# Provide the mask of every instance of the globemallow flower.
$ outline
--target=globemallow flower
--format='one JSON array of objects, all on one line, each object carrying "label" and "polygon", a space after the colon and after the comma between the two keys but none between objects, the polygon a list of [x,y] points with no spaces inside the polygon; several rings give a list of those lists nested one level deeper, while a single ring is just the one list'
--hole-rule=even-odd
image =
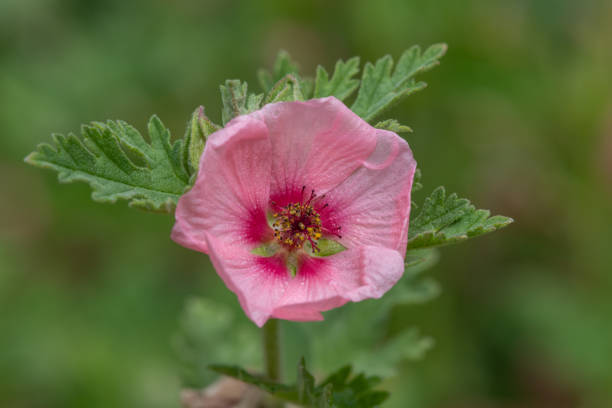
[{"label": "globemallow flower", "polygon": [[180,245],[208,254],[217,272],[230,290],[236,294],[245,313],[260,327],[271,317],[299,321],[323,320],[321,312],[343,305],[347,302],[380,297],[396,283],[403,273],[410,211],[412,182],[416,164],[408,144],[395,133],[372,127],[333,96],[301,102],[284,102],[267,105],[255,112],[235,118],[224,128],[210,135],[201,158],[198,175],[193,188],[181,197],[178,203],[172,237]]}]

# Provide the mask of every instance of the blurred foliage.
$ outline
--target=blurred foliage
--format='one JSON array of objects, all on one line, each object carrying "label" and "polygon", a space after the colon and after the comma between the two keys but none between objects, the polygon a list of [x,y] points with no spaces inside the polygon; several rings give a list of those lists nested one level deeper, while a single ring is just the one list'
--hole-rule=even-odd
[{"label": "blurred foliage", "polygon": [[367,376],[362,373],[353,376],[351,365],[342,367],[328,376],[318,384],[313,375],[307,370],[304,358],[301,358],[298,364],[295,383],[290,385],[277,383],[261,376],[254,375],[239,367],[223,365],[214,365],[210,368],[220,374],[235,378],[246,383],[251,384],[282,400],[301,406],[316,408],[364,408],[377,407],[388,398],[389,392],[374,389],[382,380],[377,376]]},{"label": "blurred foliage", "polygon": [[[152,0],[3,0],[0,4],[0,184],[3,188],[0,204],[0,407],[178,407],[181,365],[174,354],[181,341],[171,335],[190,323],[179,319],[186,299],[196,296],[232,309],[236,302],[221,286],[206,257],[179,247],[168,240],[172,218],[93,203],[86,185],[57,185],[55,175],[25,166],[21,159],[52,132],[75,132],[81,123],[121,117],[144,132],[147,118],[158,112],[174,135],[181,135],[195,107],[203,104],[210,118],[221,118],[218,84],[228,78],[240,78],[255,85],[257,67],[271,66],[278,49],[285,49],[310,73],[320,63],[330,71],[337,59],[359,54],[365,62],[389,53],[397,58],[408,45],[447,42],[450,48],[441,67],[422,76],[431,86],[389,111],[390,116],[415,130],[407,135],[423,173],[424,188],[414,198],[419,203],[439,184],[470,198],[478,205],[518,220],[505,232],[444,249],[439,263],[431,270],[445,291],[433,302],[394,307],[383,331],[370,325],[355,334],[401,340],[407,327],[416,326],[436,343],[423,360],[402,362],[400,374],[380,385],[392,393],[386,407],[572,407],[599,408],[612,405],[612,320],[612,255],[609,238],[612,230],[612,68],[612,3],[604,0],[441,1],[365,0],[327,2]],[[294,371],[303,330],[324,331],[324,323],[285,326],[289,373]],[[314,350],[308,366],[316,373],[334,365],[329,355],[353,351],[341,349]],[[252,329],[241,315],[227,331],[238,336]],[[355,304],[327,314],[347,313]]]}]

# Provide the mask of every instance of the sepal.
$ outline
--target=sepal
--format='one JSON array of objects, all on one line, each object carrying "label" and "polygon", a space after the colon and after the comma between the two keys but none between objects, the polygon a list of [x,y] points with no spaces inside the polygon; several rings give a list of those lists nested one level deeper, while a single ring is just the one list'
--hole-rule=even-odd
[{"label": "sepal", "polygon": [[220,126],[215,124],[205,115],[203,106],[199,106],[193,113],[187,125],[183,145],[183,165],[190,176],[197,173],[199,166],[199,162],[205,146],[206,141],[209,135],[220,129]]}]

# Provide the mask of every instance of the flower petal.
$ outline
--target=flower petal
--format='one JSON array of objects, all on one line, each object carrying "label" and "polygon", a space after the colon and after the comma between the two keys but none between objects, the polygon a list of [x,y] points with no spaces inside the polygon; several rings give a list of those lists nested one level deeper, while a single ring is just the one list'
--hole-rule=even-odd
[{"label": "flower petal", "polygon": [[393,132],[377,129],[378,140],[376,149],[363,165],[340,185],[328,193],[325,200],[330,205],[319,209],[323,226],[340,226],[341,242],[346,247],[353,248],[365,245],[382,246],[396,250],[404,255],[406,248],[409,216],[411,203],[411,191],[416,162],[407,143]]},{"label": "flower petal", "polygon": [[322,320],[320,312],[341,306],[348,301],[356,302],[368,298],[379,298],[393,286],[402,276],[404,269],[404,263],[402,255],[397,251],[386,248],[371,246],[366,246],[356,249],[348,250],[330,257],[322,258],[307,258],[301,266],[296,277],[289,281],[283,296],[273,313],[274,317],[290,320],[303,321]]},{"label": "flower petal", "polygon": [[208,252],[205,235],[223,237],[246,244],[258,242],[268,230],[265,213],[269,198],[270,172],[270,162],[269,158],[271,149],[267,128],[263,122],[253,115],[246,115],[237,118],[229,123],[225,128],[214,133],[209,137],[201,159],[198,177],[192,189],[180,198],[175,214],[176,221],[171,237],[179,244],[198,251]]},{"label": "flower petal", "polygon": [[291,102],[266,105],[261,112],[269,129],[272,146],[272,178],[271,192],[273,200],[279,195],[290,201],[305,186],[309,189],[316,189],[317,194],[323,193],[339,184],[363,164],[376,147],[376,131],[337,99],[332,97],[300,102]]},{"label": "flower petal", "polygon": [[213,239],[207,234],[208,253],[215,269],[228,288],[236,294],[242,307],[249,318],[261,328],[271,316],[276,306],[283,297],[291,279],[283,260],[278,257],[259,257],[249,252],[246,247],[229,244],[222,239]]},{"label": "flower petal", "polygon": [[385,248],[369,246],[343,252],[327,258],[305,258],[296,277],[291,278],[283,260],[279,257],[264,258],[252,254],[243,247],[230,244],[219,239],[212,239],[209,235],[207,241],[210,257],[214,267],[229,289],[236,294],[242,307],[249,318],[260,327],[271,317],[297,321],[313,321],[322,320],[321,312],[340,306],[351,300],[355,302],[368,298],[378,298],[390,289],[402,276],[404,268],[403,257],[399,252]]},{"label": "flower petal", "polygon": [[402,276],[404,271],[404,255],[396,250],[386,248],[371,246],[365,246],[360,248],[361,252],[360,262],[361,274],[360,286],[354,290],[344,295],[351,301],[356,302],[370,298],[379,298],[392,288]]}]

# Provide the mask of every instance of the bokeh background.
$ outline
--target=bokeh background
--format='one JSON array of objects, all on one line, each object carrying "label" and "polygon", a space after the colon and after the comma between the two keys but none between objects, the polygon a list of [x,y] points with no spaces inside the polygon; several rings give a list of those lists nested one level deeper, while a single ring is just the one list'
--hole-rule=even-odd
[{"label": "bokeh background", "polygon": [[22,161],[38,142],[50,140],[50,133],[77,131],[82,122],[121,118],[144,130],[148,116],[157,112],[174,134],[181,136],[191,111],[202,103],[212,118],[220,120],[219,84],[227,78],[242,78],[256,90],[256,69],[271,64],[278,49],[287,49],[308,74],[320,63],[331,69],[336,59],[358,55],[370,62],[387,53],[396,57],[410,45],[448,42],[449,49],[440,66],[422,77],[431,86],[402,103],[389,114],[416,130],[408,136],[423,173],[424,189],[415,197],[418,202],[438,184],[472,199],[479,207],[516,218],[516,223],[504,231],[443,250],[440,262],[427,273],[439,281],[443,293],[434,301],[397,310],[394,318],[415,326],[436,341],[423,360],[404,363],[398,376],[384,385],[395,394],[387,406],[427,408],[492,407],[576,407],[603,408],[612,406],[612,97],[612,2],[604,0],[431,1],[381,0],[290,1],[182,0],[1,0],[0,11],[0,407],[179,407],[180,369],[174,340],[186,299],[217,291],[220,285],[205,256],[179,247],[168,239],[173,217],[91,202],[86,184],[58,185],[55,174],[26,166]]}]

